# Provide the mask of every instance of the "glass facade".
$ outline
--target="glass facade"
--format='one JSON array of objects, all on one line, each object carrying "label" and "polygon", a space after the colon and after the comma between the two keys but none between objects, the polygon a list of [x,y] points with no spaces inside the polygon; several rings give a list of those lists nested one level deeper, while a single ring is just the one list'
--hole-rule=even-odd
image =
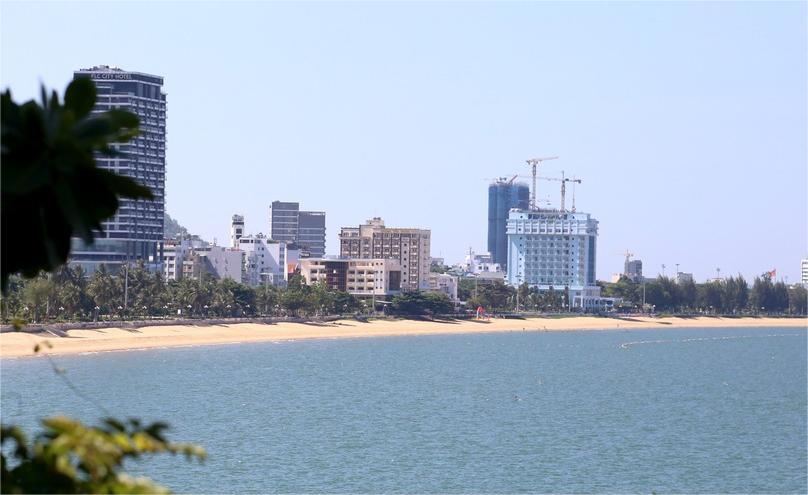
[{"label": "glass facade", "polygon": [[122,109],[136,114],[140,120],[140,133],[127,143],[111,145],[123,154],[113,158],[96,156],[99,167],[130,177],[151,189],[154,200],[137,200],[121,199],[119,208],[113,217],[102,223],[102,230],[96,234],[96,242],[89,246],[79,242],[73,242],[76,250],[72,252],[70,263],[83,265],[91,271],[99,264],[118,264],[138,260],[154,263],[160,263],[158,246],[164,236],[166,149],[166,95],[162,91],[163,77],[127,71],[105,65],[74,71],[74,78],[90,78],[95,82],[97,90],[97,101],[93,112],[98,113],[113,109]]},{"label": "glass facade", "polygon": [[509,211],[512,208],[525,209],[529,208],[529,187],[523,183],[511,183],[503,181],[499,181],[489,186],[488,221],[488,250],[491,255],[492,262],[500,264],[503,270],[507,268],[508,244],[506,229]]},{"label": "glass facade", "polygon": [[508,282],[516,286],[525,283],[545,291],[551,287],[568,287],[578,290],[595,285],[596,261],[596,239],[598,231],[598,222],[588,214],[550,210],[532,211],[511,211],[507,227],[509,246]]},{"label": "glass facade", "polygon": [[298,202],[289,202],[273,201],[270,207],[270,238],[277,241],[282,241],[294,244],[301,249],[301,257],[308,257],[319,258],[325,256],[325,237],[326,233],[324,212],[300,211]]}]

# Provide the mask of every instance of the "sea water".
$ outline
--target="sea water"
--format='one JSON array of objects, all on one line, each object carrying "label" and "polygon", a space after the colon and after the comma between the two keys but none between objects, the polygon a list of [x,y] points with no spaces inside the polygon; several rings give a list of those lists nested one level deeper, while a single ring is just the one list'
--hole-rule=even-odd
[{"label": "sea water", "polygon": [[716,492],[773,493],[806,492],[806,330],[798,328],[759,328],[507,333],[292,341],[161,349],[53,357],[79,392],[69,389],[44,358],[2,360],[2,419],[33,432],[40,417],[61,413],[92,422],[106,415],[169,421],[171,440],[199,443],[208,450],[209,459],[201,464],[165,455],[126,465],[130,473],[148,476],[178,492],[510,492]]}]

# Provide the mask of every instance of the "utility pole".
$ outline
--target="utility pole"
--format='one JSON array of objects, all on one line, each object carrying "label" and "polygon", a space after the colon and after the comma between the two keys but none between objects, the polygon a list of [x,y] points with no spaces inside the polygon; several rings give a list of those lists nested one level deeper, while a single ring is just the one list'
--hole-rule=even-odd
[{"label": "utility pole", "polygon": [[716,280],[717,282],[720,281],[720,267],[717,267],[716,270],[717,275],[716,276]]},{"label": "utility pole", "polygon": [[666,265],[664,264],[661,265],[662,269],[662,275],[664,278],[665,274],[665,271]]},{"label": "utility pole", "polygon": [[676,276],[678,280],[679,270],[679,263],[677,263],[675,264],[676,268]]},{"label": "utility pole", "polygon": [[646,301],[646,286],[644,276],[643,279],[642,283],[643,295],[643,301],[642,305],[643,307],[643,311],[645,311]]},{"label": "utility pole", "polygon": [[129,261],[127,256],[127,259],[125,267],[125,275],[124,308],[124,314],[126,313],[128,302],[128,275]]}]

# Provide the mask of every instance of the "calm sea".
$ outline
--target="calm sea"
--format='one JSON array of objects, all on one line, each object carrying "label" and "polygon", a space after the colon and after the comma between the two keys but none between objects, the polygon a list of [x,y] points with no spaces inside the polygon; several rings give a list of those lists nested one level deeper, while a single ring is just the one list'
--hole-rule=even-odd
[{"label": "calm sea", "polygon": [[[166,456],[129,466],[130,471],[149,476],[179,492],[683,492],[806,493],[806,330],[791,328],[551,333],[521,333],[302,341],[121,352],[54,358],[83,393],[116,415],[171,422],[171,439],[201,443],[210,454],[204,465]],[[69,390],[44,359],[11,359],[2,361],[2,419],[32,429],[40,416],[64,413],[92,422],[102,415],[94,405]]]}]

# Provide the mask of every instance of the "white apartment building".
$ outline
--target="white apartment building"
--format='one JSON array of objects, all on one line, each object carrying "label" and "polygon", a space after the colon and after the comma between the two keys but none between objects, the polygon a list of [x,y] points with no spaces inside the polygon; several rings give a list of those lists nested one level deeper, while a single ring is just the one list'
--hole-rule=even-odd
[{"label": "white apartment building", "polygon": [[280,241],[274,241],[260,233],[256,235],[245,235],[239,238],[239,249],[244,252],[244,283],[253,286],[265,284],[277,286],[282,286],[286,284],[288,278],[287,263],[287,243]]},{"label": "white apartment building", "polygon": [[446,274],[434,273],[430,273],[429,278],[429,290],[435,292],[440,292],[446,294],[453,302],[458,300],[457,294],[458,288],[458,277]]},{"label": "white apartment building", "polygon": [[487,253],[477,254],[470,250],[469,252],[465,257],[462,266],[463,272],[477,274],[486,272],[487,273],[500,272],[504,273],[500,264],[494,262],[491,254]]},{"label": "white apartment building", "polygon": [[163,274],[166,281],[171,280],[177,280],[181,278],[183,273],[182,266],[183,260],[191,250],[203,248],[208,244],[200,239],[192,239],[166,239],[162,242]]},{"label": "white apartment building", "polygon": [[302,258],[300,262],[300,273],[308,285],[324,281],[331,289],[347,292],[357,296],[388,296],[397,294],[401,292],[402,269],[401,265],[397,260],[389,259],[339,259],[317,258]]},{"label": "white apartment building", "polygon": [[391,259],[399,261],[401,268],[401,288],[406,291],[425,290],[429,289],[430,258],[430,230],[409,228],[394,228],[386,227],[382,219],[376,217],[357,227],[343,227],[340,232],[340,258],[377,259]]}]

